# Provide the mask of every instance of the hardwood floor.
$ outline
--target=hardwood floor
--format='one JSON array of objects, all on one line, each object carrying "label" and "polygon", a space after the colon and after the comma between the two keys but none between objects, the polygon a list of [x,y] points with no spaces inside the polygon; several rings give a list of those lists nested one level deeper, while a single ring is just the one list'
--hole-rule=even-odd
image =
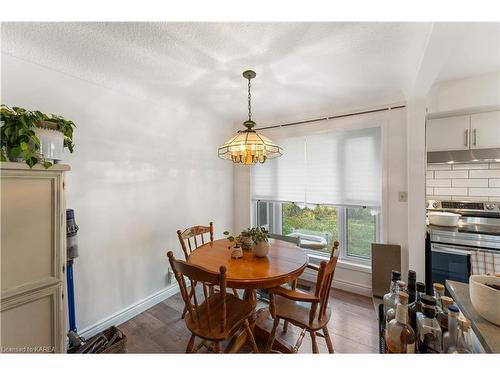
[{"label": "hardwood floor", "polygon": [[[147,310],[119,326],[128,339],[127,348],[129,353],[184,353],[190,334],[181,318],[184,305],[181,296],[177,294]],[[378,353],[377,319],[371,298],[357,295],[336,289],[332,289],[329,305],[332,309],[332,317],[328,326],[336,353]],[[277,337],[281,337],[293,344],[301,331],[296,327],[290,326],[287,334],[283,335],[281,327],[277,330]],[[307,334],[298,353],[312,353],[310,338]],[[318,336],[318,345],[321,353],[328,353],[324,339]],[[258,308],[265,306],[263,302],[259,301]],[[265,343],[258,343],[259,347],[263,347]]]}]

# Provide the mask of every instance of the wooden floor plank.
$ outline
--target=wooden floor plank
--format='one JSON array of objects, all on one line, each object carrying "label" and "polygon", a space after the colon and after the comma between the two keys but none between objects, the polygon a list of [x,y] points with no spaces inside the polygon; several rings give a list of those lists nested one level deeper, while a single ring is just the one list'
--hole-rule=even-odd
[{"label": "wooden floor plank", "polygon": [[[190,335],[181,316],[184,306],[181,295],[177,294],[154,306],[119,326],[127,337],[127,348],[129,353],[184,353],[189,339]],[[330,305],[332,309],[332,317],[328,325],[336,353],[378,353],[378,345],[377,321],[371,298],[358,295],[335,289],[331,292]],[[286,336],[282,331],[282,325],[277,329],[277,336],[281,337],[294,344],[300,333],[300,328],[291,325]],[[298,353],[312,353],[311,339],[307,333],[300,348]],[[328,353],[325,341],[321,336],[317,340],[320,353]],[[267,306],[265,302],[259,301],[258,308]],[[258,342],[259,349],[263,349],[266,343]],[[245,346],[241,352],[250,352],[249,346]],[[208,352],[205,348],[199,352]]]}]

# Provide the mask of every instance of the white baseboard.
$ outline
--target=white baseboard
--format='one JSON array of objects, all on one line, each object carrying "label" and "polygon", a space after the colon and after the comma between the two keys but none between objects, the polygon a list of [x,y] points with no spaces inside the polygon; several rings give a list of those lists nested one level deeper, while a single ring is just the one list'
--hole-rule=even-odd
[{"label": "white baseboard", "polygon": [[[332,285],[334,289],[335,288],[356,294],[365,296],[372,297],[372,290],[370,286],[364,285],[357,283],[345,280],[341,280],[337,278],[334,278]],[[308,269],[307,268],[300,277],[300,279],[310,282],[315,283],[316,281],[317,273]]]},{"label": "white baseboard", "polygon": [[121,310],[110,316],[84,329],[79,330],[78,334],[87,339],[104,330],[114,325],[117,326],[129,320],[135,316],[148,309],[179,292],[179,287],[177,283],[174,283],[146,298]]}]

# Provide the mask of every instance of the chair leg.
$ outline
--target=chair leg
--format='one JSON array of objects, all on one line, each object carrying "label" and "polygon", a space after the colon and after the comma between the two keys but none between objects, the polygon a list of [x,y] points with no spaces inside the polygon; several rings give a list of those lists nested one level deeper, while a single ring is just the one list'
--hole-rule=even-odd
[{"label": "chair leg", "polygon": [[186,353],[193,353],[194,344],[195,340],[195,336],[196,335],[192,334],[190,339],[186,348]]},{"label": "chair leg", "polygon": [[289,322],[287,321],[285,321],[283,327],[283,333],[285,333],[286,335],[288,328]]},{"label": "chair leg", "polygon": [[[195,291],[194,287],[191,287],[191,289],[188,296],[188,298],[190,301],[193,296]],[[185,319],[184,318],[187,312],[187,306],[185,306],[182,314],[181,319]]]},{"label": "chair leg", "polygon": [[239,295],[236,289],[234,288],[232,288],[232,289],[234,296],[237,296],[235,297],[239,298]]},{"label": "chair leg", "polygon": [[247,333],[247,339],[249,340],[252,347],[253,353],[259,353],[259,351],[252,331],[249,324],[248,319],[246,319],[244,323],[245,329]]},{"label": "chair leg", "polygon": [[219,341],[216,341],[215,344],[215,352],[217,353],[221,353],[221,346]]},{"label": "chair leg", "polygon": [[323,329],[323,332],[327,347],[330,354],[333,354],[334,352],[332,341],[326,325]]},{"label": "chair leg", "polygon": [[277,327],[278,327],[280,318],[275,318],[271,332],[267,343],[265,352],[268,353],[270,353],[271,352],[275,337]]},{"label": "chair leg", "polygon": [[310,335],[312,343],[312,349],[313,353],[317,354],[319,351],[316,339],[316,334],[313,330],[312,332],[311,330]]}]

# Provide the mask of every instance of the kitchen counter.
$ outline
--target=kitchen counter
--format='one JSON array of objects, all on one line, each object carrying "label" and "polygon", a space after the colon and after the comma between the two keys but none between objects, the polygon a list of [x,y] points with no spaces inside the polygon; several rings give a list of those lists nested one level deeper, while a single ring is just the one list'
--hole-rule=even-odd
[{"label": "kitchen counter", "polygon": [[446,284],[447,288],[455,302],[464,316],[471,321],[472,328],[479,341],[486,352],[491,353],[500,353],[500,327],[486,320],[479,315],[474,308],[470,299],[469,290],[469,284],[462,283],[456,281],[446,280]]}]

